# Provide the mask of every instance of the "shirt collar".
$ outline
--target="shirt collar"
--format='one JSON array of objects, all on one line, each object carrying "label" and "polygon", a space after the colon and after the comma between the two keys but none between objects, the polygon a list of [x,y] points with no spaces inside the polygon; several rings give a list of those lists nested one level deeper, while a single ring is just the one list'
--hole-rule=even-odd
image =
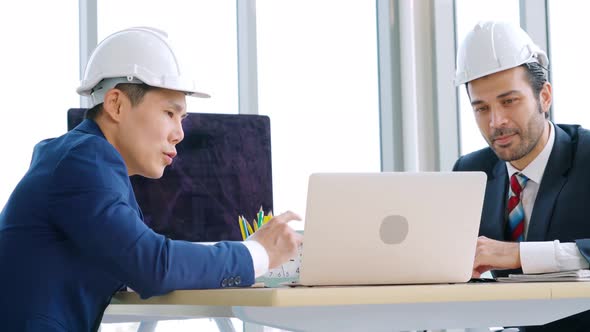
[{"label": "shirt collar", "polygon": [[530,180],[538,184],[540,184],[543,175],[554,144],[555,138],[555,127],[553,123],[549,121],[550,125],[550,135],[548,140],[545,146],[539,155],[524,169],[520,171],[512,166],[509,162],[505,162],[509,178],[515,173],[519,172],[523,174]]}]

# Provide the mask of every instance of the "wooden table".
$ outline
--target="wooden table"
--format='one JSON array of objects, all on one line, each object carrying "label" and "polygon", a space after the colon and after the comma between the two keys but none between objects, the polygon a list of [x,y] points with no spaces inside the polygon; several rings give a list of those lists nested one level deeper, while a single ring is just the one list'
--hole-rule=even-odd
[{"label": "wooden table", "polygon": [[254,288],[176,291],[166,295],[142,300],[134,293],[123,293],[116,295],[105,314],[109,317],[139,316],[150,320],[195,317],[236,317],[246,322],[298,331],[380,331],[501,326],[538,325],[543,324],[590,309],[590,282],[557,282],[553,283],[485,283],[418,285],[283,288]]}]

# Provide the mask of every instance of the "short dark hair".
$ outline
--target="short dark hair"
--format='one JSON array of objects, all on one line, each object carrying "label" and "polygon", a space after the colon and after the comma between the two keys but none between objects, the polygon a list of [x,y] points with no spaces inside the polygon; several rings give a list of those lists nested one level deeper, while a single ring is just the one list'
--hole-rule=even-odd
[{"label": "short dark hair", "polygon": [[[138,105],[143,99],[146,93],[157,88],[142,83],[142,84],[119,83],[114,88],[121,90],[130,100],[132,106]],[[86,119],[96,119],[103,109],[103,103],[100,103],[91,108],[86,111],[85,116]]]},{"label": "short dark hair", "polygon": [[548,71],[546,68],[535,62],[530,63],[526,63],[522,65],[526,70],[528,79],[531,86],[535,95],[539,96],[542,89],[545,83],[548,82]]},{"label": "short dark hair", "polygon": [[[526,71],[528,80],[531,87],[535,96],[537,97],[537,100],[540,104],[540,93],[545,85],[548,81],[548,69],[536,62],[532,62],[530,63],[526,63],[522,65]],[[549,113],[545,111],[545,118],[549,118]],[[541,107],[539,104],[539,108]]]}]

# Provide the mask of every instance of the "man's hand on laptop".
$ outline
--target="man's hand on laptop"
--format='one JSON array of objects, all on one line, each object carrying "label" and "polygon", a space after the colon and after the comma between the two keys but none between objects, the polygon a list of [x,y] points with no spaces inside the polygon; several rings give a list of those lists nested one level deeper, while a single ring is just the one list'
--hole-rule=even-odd
[{"label": "man's hand on laptop", "polygon": [[481,235],[478,239],[477,244],[472,275],[473,278],[480,278],[481,274],[487,271],[495,269],[516,269],[521,267],[519,243],[513,242],[504,242],[490,239]]},{"label": "man's hand on laptop", "polygon": [[257,231],[249,237],[249,240],[255,240],[261,244],[265,249],[269,256],[269,268],[273,269],[288,261],[297,255],[297,250],[303,241],[303,236],[292,229],[288,224],[289,221],[296,220],[301,220],[301,217],[290,211],[288,211],[274,217],[265,224]]}]

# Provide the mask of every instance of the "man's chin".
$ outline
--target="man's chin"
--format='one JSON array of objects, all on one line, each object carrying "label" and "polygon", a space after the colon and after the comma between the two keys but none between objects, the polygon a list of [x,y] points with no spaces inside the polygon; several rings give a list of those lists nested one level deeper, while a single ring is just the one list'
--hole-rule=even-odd
[{"label": "man's chin", "polygon": [[504,161],[509,162],[521,159],[522,157],[517,154],[517,153],[506,148],[496,148],[492,148],[499,159]]},{"label": "man's chin", "polygon": [[152,179],[159,179],[163,176],[164,170],[164,168],[160,169],[162,170],[153,170],[143,173],[145,174],[140,174],[144,177]]}]

